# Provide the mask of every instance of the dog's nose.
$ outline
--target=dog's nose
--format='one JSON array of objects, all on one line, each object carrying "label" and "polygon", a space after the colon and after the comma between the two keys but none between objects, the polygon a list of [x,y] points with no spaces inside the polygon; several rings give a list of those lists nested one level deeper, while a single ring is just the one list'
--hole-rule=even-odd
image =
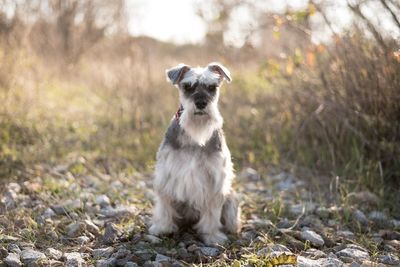
[{"label": "dog's nose", "polygon": [[196,107],[201,110],[205,108],[207,106],[207,102],[204,100],[197,100],[195,103]]}]

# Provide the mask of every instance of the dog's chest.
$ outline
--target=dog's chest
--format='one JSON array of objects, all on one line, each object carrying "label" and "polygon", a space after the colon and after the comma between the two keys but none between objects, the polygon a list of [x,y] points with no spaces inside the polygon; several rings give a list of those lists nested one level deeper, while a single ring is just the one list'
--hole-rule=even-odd
[{"label": "dog's chest", "polygon": [[172,149],[166,148],[166,150],[161,152],[161,155],[157,164],[157,172],[161,172],[164,174],[157,176],[160,178],[156,182],[156,186],[165,193],[179,201],[186,201],[193,205],[201,205],[206,201],[208,197],[218,192],[222,189],[226,175],[225,170],[225,160],[223,152],[206,153],[201,149],[186,148],[176,149]]}]

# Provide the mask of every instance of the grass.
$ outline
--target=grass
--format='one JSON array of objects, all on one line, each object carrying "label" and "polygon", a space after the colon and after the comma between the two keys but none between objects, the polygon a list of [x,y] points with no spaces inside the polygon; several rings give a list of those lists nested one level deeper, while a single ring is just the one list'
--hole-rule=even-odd
[{"label": "grass", "polygon": [[[297,50],[286,59],[269,59],[245,71],[239,71],[238,65],[231,62],[234,82],[222,88],[220,105],[225,121],[225,129],[228,143],[231,149],[236,170],[249,165],[261,171],[272,165],[297,169],[307,168],[320,177],[340,177],[343,197],[348,192],[368,189],[382,198],[393,214],[400,214],[400,209],[391,203],[399,202],[393,189],[397,186],[400,173],[399,163],[395,160],[400,154],[398,130],[400,126],[396,116],[399,107],[398,96],[400,63],[390,55],[392,51],[383,51],[373,42],[356,32],[352,35],[345,35],[329,47],[313,46],[307,51]],[[106,173],[117,170],[129,172],[152,170],[157,149],[169,121],[178,105],[176,90],[165,82],[163,69],[170,67],[171,59],[163,58],[145,63],[155,68],[150,72],[142,68],[143,62],[125,60],[112,49],[113,58],[97,58],[96,53],[102,48],[100,43],[94,54],[88,53],[75,65],[66,67],[29,53],[25,48],[18,47],[12,48],[4,44],[0,48],[0,54],[4,64],[0,71],[0,98],[3,104],[0,108],[0,177],[11,179],[21,178],[20,171],[40,163],[56,165],[70,158],[82,157],[93,166],[93,170],[98,169]],[[77,163],[70,170],[75,176],[86,172],[84,164]],[[277,203],[273,215],[278,217],[281,209]],[[313,62],[307,60],[306,53],[312,53]],[[131,76],[122,75],[122,70]]]}]

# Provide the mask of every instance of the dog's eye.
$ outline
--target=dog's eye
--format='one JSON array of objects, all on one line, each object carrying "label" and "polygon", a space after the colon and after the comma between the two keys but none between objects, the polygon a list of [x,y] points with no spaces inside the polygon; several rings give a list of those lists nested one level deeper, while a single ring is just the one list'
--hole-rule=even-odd
[{"label": "dog's eye", "polygon": [[215,92],[216,90],[216,85],[208,85],[207,88],[208,91],[211,92]]},{"label": "dog's eye", "polygon": [[190,93],[194,91],[194,87],[190,84],[185,84],[184,83],[183,88],[186,92]]}]

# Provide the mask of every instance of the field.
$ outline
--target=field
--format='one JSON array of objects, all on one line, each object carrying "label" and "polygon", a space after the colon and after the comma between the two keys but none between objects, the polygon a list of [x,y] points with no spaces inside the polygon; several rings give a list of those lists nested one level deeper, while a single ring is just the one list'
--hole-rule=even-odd
[{"label": "field", "polygon": [[[268,14],[266,21],[275,27],[263,46],[244,46],[239,48],[221,44],[222,32],[209,32],[204,43],[179,45],[145,37],[131,37],[122,28],[106,35],[88,21],[66,28],[60,15],[56,23],[38,19],[33,22],[7,19],[0,8],[0,232],[0,264],[10,264],[14,257],[23,264],[55,265],[142,266],[184,266],[198,264],[217,266],[272,266],[274,261],[298,262],[299,266],[339,266],[350,263],[399,265],[400,247],[400,59],[399,42],[359,13],[361,3],[349,7],[365,28],[356,23],[345,32],[333,34],[330,42],[314,44],[307,35],[291,40],[300,26],[308,25],[307,19],[316,12],[324,13],[317,4],[288,14]],[[166,82],[165,70],[182,62],[195,66],[202,66],[218,60],[231,70],[233,82],[222,86],[220,104],[227,141],[231,150],[237,176],[235,187],[242,197],[243,231],[223,247],[207,247],[190,231],[161,239],[147,234],[153,196],[151,184],[156,152],[171,119],[179,106],[177,89]],[[400,10],[394,1],[380,1],[388,4],[388,10]],[[54,6],[54,16],[65,13],[61,4]],[[120,7],[112,5],[107,11],[117,12]],[[393,21],[398,23],[398,16],[393,11]],[[207,21],[211,25],[223,21]],[[284,48],[288,42],[294,46]]]}]

